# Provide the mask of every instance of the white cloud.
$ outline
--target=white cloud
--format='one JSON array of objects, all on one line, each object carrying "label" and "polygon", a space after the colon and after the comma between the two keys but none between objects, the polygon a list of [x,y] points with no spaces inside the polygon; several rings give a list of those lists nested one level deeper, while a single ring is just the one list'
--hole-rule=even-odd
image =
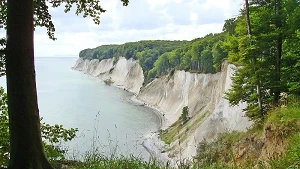
[{"label": "white cloud", "polygon": [[[193,0],[188,1],[180,0],[150,0],[146,1],[138,0],[131,0],[128,7],[123,7],[119,0],[102,0],[103,8],[107,10],[101,17],[101,25],[94,25],[93,21],[89,18],[83,18],[74,14],[74,10],[66,14],[63,12],[63,8],[54,9],[50,9],[56,29],[56,33],[57,41],[53,41],[48,39],[45,28],[37,28],[35,32],[35,50],[36,56],[52,56],[77,55],[82,50],[86,48],[91,48],[105,44],[119,44],[130,41],[147,40],[151,39],[186,40],[190,40],[204,36],[209,33],[221,32],[224,20],[236,16],[239,12],[240,5],[244,2],[241,0]],[[0,30],[0,36],[5,36],[5,32]]]}]

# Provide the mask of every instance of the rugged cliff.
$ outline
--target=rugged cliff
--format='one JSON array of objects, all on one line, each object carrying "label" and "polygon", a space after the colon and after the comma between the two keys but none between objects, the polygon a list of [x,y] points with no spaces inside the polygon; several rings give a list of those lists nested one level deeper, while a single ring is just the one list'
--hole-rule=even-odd
[{"label": "rugged cliff", "polygon": [[166,129],[176,122],[181,117],[183,107],[188,106],[189,110],[189,119],[187,123],[179,126],[176,134],[172,137],[172,141],[167,147],[169,157],[176,157],[187,158],[196,154],[196,148],[198,143],[204,139],[208,140],[215,138],[216,134],[222,132],[230,130],[246,130],[251,124],[242,112],[246,105],[243,103],[235,107],[231,107],[226,99],[224,99],[224,94],[230,87],[232,83],[230,79],[234,72],[234,65],[230,64],[224,60],[221,72],[214,74],[200,74],[181,71],[175,71],[173,75],[167,75],[154,80],[146,86],[142,87],[144,79],[142,69],[136,61],[130,59],[120,58],[118,62],[114,65],[112,59],[107,59],[100,62],[97,60],[91,60],[91,61],[79,59],[73,69],[81,71],[96,77],[100,77],[103,79],[111,79],[116,86],[125,88],[130,91],[137,94],[137,98],[149,106],[160,110],[164,123],[161,129]]},{"label": "rugged cliff", "polygon": [[147,103],[151,106],[161,110],[164,115],[166,122],[162,129],[165,129],[175,122],[181,117],[183,106],[188,106],[190,119],[185,125],[181,125],[168,148],[170,151],[168,156],[186,158],[196,155],[197,144],[204,139],[208,140],[215,138],[216,134],[221,132],[233,130],[246,130],[251,124],[242,112],[246,105],[242,102],[237,106],[231,107],[226,99],[224,99],[224,93],[231,87],[231,76],[233,75],[235,66],[225,61],[223,63],[221,72],[214,74],[199,74],[180,71],[175,71],[174,76],[166,76],[156,79],[142,89],[137,98]]},{"label": "rugged cliff", "polygon": [[127,60],[123,57],[119,57],[121,58],[114,64],[114,63],[113,59],[105,59],[100,62],[96,59],[90,61],[79,58],[73,68],[74,69],[96,77],[102,78],[104,80],[110,79],[113,84],[114,85],[118,87],[123,88],[129,91],[137,94],[142,86],[144,79],[142,68],[140,66],[137,62],[131,59]]}]

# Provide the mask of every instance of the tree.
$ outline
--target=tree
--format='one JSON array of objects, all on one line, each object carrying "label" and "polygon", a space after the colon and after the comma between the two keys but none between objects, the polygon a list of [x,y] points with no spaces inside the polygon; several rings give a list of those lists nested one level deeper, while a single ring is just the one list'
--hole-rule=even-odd
[{"label": "tree", "polygon": [[223,50],[222,47],[223,42],[221,41],[218,42],[214,44],[216,45],[213,46],[212,51],[213,61],[214,65],[213,65],[216,71],[220,71],[221,70],[221,66],[223,59],[227,57],[228,53]]},{"label": "tree", "polygon": [[[263,109],[262,102],[261,87],[260,82],[257,76],[258,76],[257,69],[256,71],[257,64],[257,60],[256,53],[252,53],[252,58],[254,70],[255,77],[255,81],[257,93],[257,101],[258,103],[260,116],[263,117]],[[250,20],[250,16],[249,5],[248,0],[245,0],[245,4],[246,16],[247,25],[248,33],[250,41],[250,49],[251,47],[252,33]]]},{"label": "tree", "polygon": [[188,106],[184,106],[186,107],[183,107],[181,116],[182,120],[182,123],[185,124],[189,119],[188,115],[189,117],[189,110]]},{"label": "tree", "polygon": [[300,29],[298,22],[299,18],[300,2],[296,0],[282,0],[260,1],[253,1],[248,5],[246,0],[246,10],[242,11],[242,16],[237,17],[236,24],[235,33],[228,35],[226,42],[222,45],[228,48],[229,60],[243,66],[238,68],[233,79],[233,84],[232,89],[226,94],[229,101],[234,105],[241,101],[248,102],[247,113],[249,117],[263,118],[268,109],[277,106],[280,92],[285,92],[289,94],[295,94],[299,93],[299,66],[297,63],[299,59],[299,48],[296,44],[300,41],[298,33]]},{"label": "tree", "polygon": [[[1,8],[0,14],[2,23],[7,29],[7,44],[5,52],[6,58],[7,97],[8,99],[9,126],[10,132],[10,143],[11,143],[9,168],[14,169],[45,169],[52,168],[47,159],[44,152],[41,138],[39,110],[38,110],[36,86],[34,62],[34,44],[33,40],[34,30],[34,26],[42,26],[46,27],[49,38],[55,40],[54,33],[55,29],[48,11],[48,4],[53,7],[57,7],[63,4],[65,5],[65,12],[71,11],[72,5],[76,4],[76,14],[83,13],[84,17],[90,16],[96,24],[100,24],[100,14],[106,11],[99,6],[99,0],[91,1],[86,1],[76,0],[72,1],[66,0],[46,0],[39,0],[35,1],[31,0],[11,0],[0,2]],[[128,4],[128,0],[121,0],[124,6]]]}]

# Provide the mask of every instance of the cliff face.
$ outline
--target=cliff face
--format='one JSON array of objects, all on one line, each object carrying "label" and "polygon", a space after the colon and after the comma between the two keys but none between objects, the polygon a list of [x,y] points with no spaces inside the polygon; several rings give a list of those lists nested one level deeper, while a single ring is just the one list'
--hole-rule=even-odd
[{"label": "cliff face", "polygon": [[209,140],[215,138],[218,133],[233,130],[245,130],[252,124],[245,116],[242,110],[246,107],[246,103],[241,103],[237,106],[231,107],[226,99],[224,99],[224,94],[230,87],[232,83],[231,76],[233,75],[235,66],[225,61],[222,66],[221,72],[214,74],[199,74],[180,71],[175,71],[174,76],[170,77],[166,76],[156,79],[142,89],[138,96],[139,99],[149,104],[153,107],[162,110],[167,121],[163,127],[165,129],[179,119],[182,113],[183,106],[188,106],[190,119],[187,124],[180,129],[177,135],[181,135],[185,138],[176,138],[174,142],[170,144],[171,152],[168,153],[174,157],[188,158],[192,156],[196,155],[196,148],[199,142],[205,139]]},{"label": "cliff face", "polygon": [[182,71],[175,71],[174,76],[170,77],[169,76],[165,76],[155,80],[143,88],[137,98],[141,100],[162,111],[163,111],[166,120],[168,120],[163,128],[167,127],[176,121],[181,115],[183,106],[188,106],[190,114],[188,115],[191,117],[199,113],[199,110],[206,108],[212,110],[213,107],[207,105],[214,100],[210,99],[212,98],[213,91],[220,75],[220,73],[214,74],[200,74],[190,73]]},{"label": "cliff face", "polygon": [[90,61],[79,58],[73,68],[74,69],[96,77],[102,78],[103,80],[110,79],[113,81],[113,85],[123,88],[124,88],[129,91],[134,93],[138,93],[143,84],[144,78],[142,69],[139,64],[135,61],[131,59],[129,60],[124,59],[126,58],[121,57],[117,62],[116,64],[113,64],[113,59],[107,59],[103,60],[100,62],[96,59]]},{"label": "cliff face", "polygon": [[173,76],[164,76],[156,79],[141,89],[144,80],[142,68],[136,61],[121,58],[114,66],[112,59],[107,59],[100,62],[96,60],[86,61],[79,59],[74,67],[74,69],[87,73],[91,75],[105,79],[111,78],[115,86],[123,87],[137,94],[137,98],[149,106],[160,110],[163,115],[163,124],[162,129],[165,129],[178,120],[182,113],[183,107],[188,106],[190,120],[179,130],[178,135],[184,135],[184,139],[176,137],[170,146],[171,151],[168,154],[174,157],[188,158],[196,154],[196,148],[199,142],[205,139],[213,139],[218,133],[230,130],[246,130],[251,124],[242,112],[246,105],[245,103],[241,103],[237,106],[231,107],[226,99],[224,99],[224,93],[230,88],[232,81],[230,79],[234,72],[234,65],[230,64],[226,61],[223,63],[221,72],[214,74],[200,74],[181,71],[175,71]]}]

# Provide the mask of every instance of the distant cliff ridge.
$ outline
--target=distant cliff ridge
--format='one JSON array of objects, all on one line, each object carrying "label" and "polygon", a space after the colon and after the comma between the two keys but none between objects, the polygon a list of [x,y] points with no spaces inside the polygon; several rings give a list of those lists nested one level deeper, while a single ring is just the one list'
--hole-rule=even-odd
[{"label": "distant cliff ridge", "polygon": [[144,78],[142,69],[139,64],[135,60],[131,59],[127,60],[123,57],[120,57],[116,64],[113,64],[113,58],[111,59],[105,59],[99,62],[99,60],[95,59],[90,61],[88,60],[84,60],[80,58],[77,61],[73,69],[80,71],[93,76],[98,77],[104,80],[110,79],[113,83],[113,85],[117,86],[118,87],[123,88],[133,93],[134,93],[138,94],[140,89],[141,88],[144,81]]},{"label": "distant cliff ridge", "polygon": [[160,110],[163,115],[164,124],[161,129],[166,129],[180,118],[183,107],[188,106],[189,110],[189,121],[184,125],[179,128],[178,133],[174,136],[169,148],[168,155],[175,158],[188,158],[196,154],[196,148],[199,142],[205,138],[207,140],[215,138],[218,133],[231,130],[245,130],[252,124],[242,111],[247,105],[241,102],[238,106],[231,107],[226,99],[224,99],[224,94],[231,86],[231,77],[234,72],[234,65],[230,64],[226,61],[223,62],[221,72],[213,74],[201,74],[182,71],[175,71],[173,75],[166,75],[156,79],[143,87],[144,78],[142,69],[138,62],[131,59],[126,61],[122,56],[114,66],[112,59],[105,59],[100,62],[97,60],[91,60],[91,61],[79,59],[73,69],[104,79],[111,79],[114,85],[126,89],[131,92],[136,93],[138,99],[149,106]]}]

